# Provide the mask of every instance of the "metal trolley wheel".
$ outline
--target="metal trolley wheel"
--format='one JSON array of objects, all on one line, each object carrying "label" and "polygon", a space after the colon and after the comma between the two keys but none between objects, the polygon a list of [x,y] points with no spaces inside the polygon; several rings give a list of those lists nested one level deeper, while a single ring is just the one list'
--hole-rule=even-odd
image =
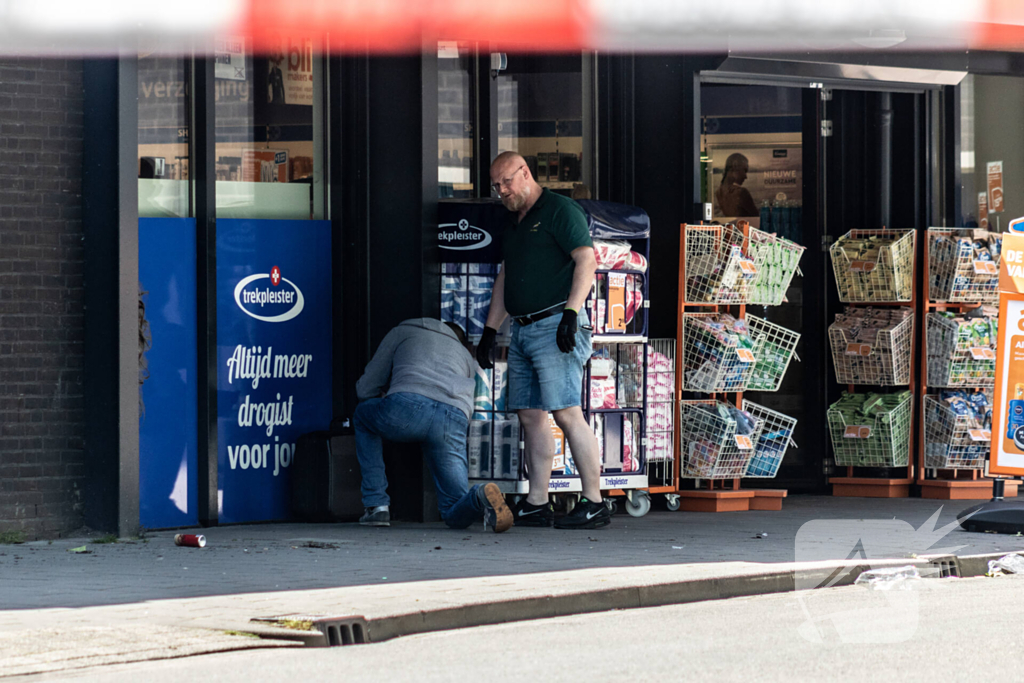
[{"label": "metal trolley wheel", "polygon": [[679,494],[665,494],[666,506],[669,511],[678,511],[681,506],[681,502]]},{"label": "metal trolley wheel", "polygon": [[603,501],[606,507],[611,515],[617,514],[619,507],[618,502],[615,498],[609,497],[604,497]]},{"label": "metal trolley wheel", "polygon": [[626,497],[626,509],[629,514],[634,517],[641,517],[645,515],[650,511],[652,503],[649,494],[645,491],[633,491]]}]

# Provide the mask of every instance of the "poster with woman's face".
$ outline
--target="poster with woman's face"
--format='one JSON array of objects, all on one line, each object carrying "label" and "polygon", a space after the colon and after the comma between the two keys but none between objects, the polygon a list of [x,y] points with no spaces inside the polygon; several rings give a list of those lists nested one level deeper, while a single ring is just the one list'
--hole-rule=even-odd
[{"label": "poster with woman's face", "polygon": [[758,217],[760,208],[766,200],[772,206],[777,201],[793,201],[802,206],[802,153],[800,145],[787,144],[775,147],[709,146],[708,152],[711,158],[708,168],[708,188],[713,208],[713,217],[717,220]]}]

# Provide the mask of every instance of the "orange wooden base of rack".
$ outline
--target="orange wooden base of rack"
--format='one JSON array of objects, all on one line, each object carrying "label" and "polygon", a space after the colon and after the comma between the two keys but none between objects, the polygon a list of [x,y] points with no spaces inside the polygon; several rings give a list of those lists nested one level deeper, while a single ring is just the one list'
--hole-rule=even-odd
[{"label": "orange wooden base of rack", "polygon": [[849,497],[896,498],[909,498],[911,479],[893,479],[862,477],[830,477],[829,482],[833,487],[832,496]]},{"label": "orange wooden base of rack", "polygon": [[680,510],[692,512],[713,512],[746,511],[750,509],[750,501],[756,493],[750,490],[691,490],[689,491],[680,491]]},{"label": "orange wooden base of rack", "polygon": [[750,501],[750,510],[779,511],[782,509],[782,501],[788,494],[788,490],[779,489],[775,490],[767,489],[753,489],[754,496]]},{"label": "orange wooden base of rack", "polygon": [[[992,498],[993,488],[992,480],[981,479],[975,480],[933,479],[920,482],[922,498],[945,500],[987,500]],[[1019,481],[1014,480],[1005,480],[1004,487],[1004,498],[1017,498]]]},{"label": "orange wooden base of rack", "polygon": [[681,510],[695,512],[723,512],[757,510],[762,511],[777,511],[782,509],[782,501],[788,494],[787,490],[749,489],[717,489],[713,490],[699,490],[679,491]]}]

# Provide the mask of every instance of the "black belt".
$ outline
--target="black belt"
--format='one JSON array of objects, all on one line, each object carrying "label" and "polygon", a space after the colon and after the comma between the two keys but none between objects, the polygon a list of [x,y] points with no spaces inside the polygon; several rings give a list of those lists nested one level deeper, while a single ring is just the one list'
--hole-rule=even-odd
[{"label": "black belt", "polygon": [[520,325],[525,326],[563,312],[564,308],[554,307],[540,312],[522,316],[513,316],[513,319]]}]

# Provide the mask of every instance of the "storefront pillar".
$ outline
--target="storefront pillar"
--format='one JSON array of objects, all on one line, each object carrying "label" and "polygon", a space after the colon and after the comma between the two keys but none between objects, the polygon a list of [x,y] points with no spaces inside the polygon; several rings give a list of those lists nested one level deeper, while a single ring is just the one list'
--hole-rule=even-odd
[{"label": "storefront pillar", "polygon": [[91,59],[84,62],[83,79],[85,100],[82,197],[85,265],[85,364],[84,382],[86,430],[85,441],[87,476],[82,495],[85,524],[95,529],[130,537],[139,530],[139,333],[137,115],[137,61],[133,56],[121,59]]}]

